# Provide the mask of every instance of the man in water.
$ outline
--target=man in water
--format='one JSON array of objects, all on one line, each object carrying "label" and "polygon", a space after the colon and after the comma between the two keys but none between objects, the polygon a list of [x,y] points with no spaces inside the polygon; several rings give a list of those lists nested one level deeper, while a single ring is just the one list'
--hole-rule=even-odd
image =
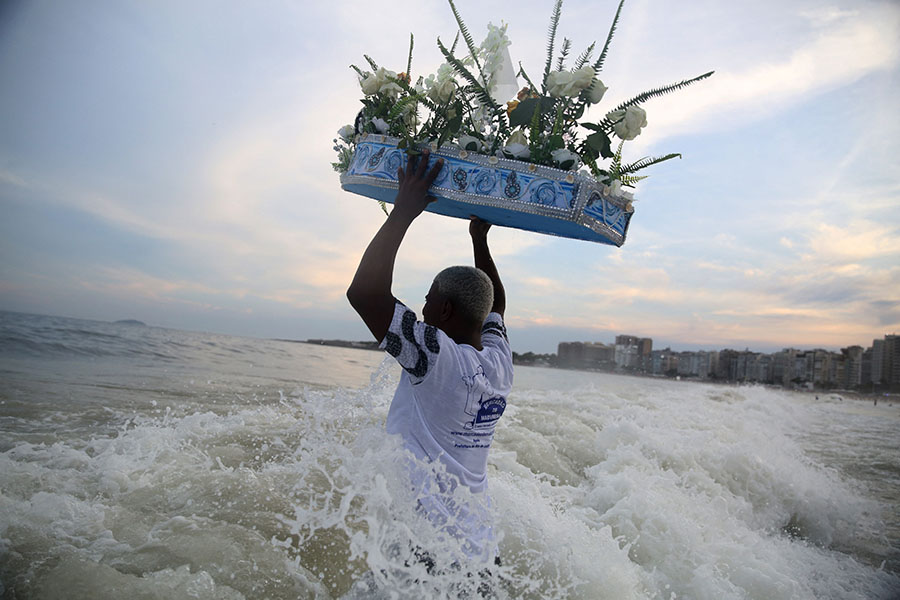
[{"label": "man in water", "polygon": [[[384,349],[404,368],[387,417],[387,432],[402,435],[405,447],[415,455],[421,465],[440,461],[452,477],[441,477],[420,468],[412,470],[413,485],[420,490],[432,488],[419,494],[418,503],[430,521],[462,539],[465,553],[489,560],[494,549],[490,524],[457,507],[451,496],[458,481],[477,494],[487,489],[487,458],[497,421],[503,413],[513,380],[512,356],[504,324],[505,293],[487,244],[488,223],[473,218],[469,228],[473,246],[475,267],[461,266],[450,267],[437,274],[425,299],[422,323],[415,313],[393,296],[391,287],[395,256],[409,226],[435,198],[427,194],[444,163],[439,159],[429,171],[427,150],[418,162],[411,156],[405,169],[398,169],[399,188],[392,212],[366,249],[346,296]],[[431,568],[432,558],[417,553]]]}]

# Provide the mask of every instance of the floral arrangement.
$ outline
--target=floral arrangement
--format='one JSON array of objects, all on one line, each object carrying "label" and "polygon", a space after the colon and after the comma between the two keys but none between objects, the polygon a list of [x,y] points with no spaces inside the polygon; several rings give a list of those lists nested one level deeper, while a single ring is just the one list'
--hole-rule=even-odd
[{"label": "floral arrangement", "polygon": [[[339,172],[347,172],[359,135],[377,133],[399,138],[399,147],[414,155],[421,144],[455,144],[464,150],[583,173],[596,179],[610,196],[623,198],[630,203],[634,196],[626,190],[645,177],[635,174],[643,168],[680,156],[680,154],[648,157],[623,165],[622,152],[624,142],[635,139],[647,125],[647,115],[641,104],[650,99],[685,87],[710,76],[712,72],[636,95],[607,111],[599,122],[580,122],[588,108],[601,102],[608,88],[599,78],[625,0],[620,1],[602,51],[594,60],[595,42],[573,60],[569,69],[571,42],[564,38],[556,55],[556,38],[563,0],[556,0],[548,29],[547,56],[539,86],[520,65],[515,74],[509,60],[507,26],[489,24],[487,37],[477,46],[452,0],[448,0],[460,30],[449,49],[438,39],[437,44],[446,61],[434,74],[411,81],[414,39],[411,35],[406,70],[398,73],[382,67],[365,55],[371,70],[363,70],[354,65],[364,97],[355,124],[342,127],[334,141],[339,160],[331,165]],[[469,54],[459,59],[455,51],[461,37]],[[515,79],[520,77],[524,83],[520,91]],[[618,138],[618,146],[613,151],[613,139]]]}]

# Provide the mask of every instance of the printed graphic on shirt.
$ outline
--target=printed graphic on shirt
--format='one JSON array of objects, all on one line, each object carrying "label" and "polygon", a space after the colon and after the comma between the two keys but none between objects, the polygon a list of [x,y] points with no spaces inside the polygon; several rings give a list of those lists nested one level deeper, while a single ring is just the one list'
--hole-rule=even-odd
[{"label": "printed graphic on shirt", "polygon": [[401,303],[397,302],[393,319],[382,343],[381,347],[394,357],[417,383],[423,379],[427,374],[434,361],[434,357],[440,352],[440,347],[436,328],[416,321],[416,314]]},{"label": "printed graphic on shirt", "polygon": [[487,335],[496,335],[501,337],[508,342],[508,337],[506,329],[502,322],[498,320],[489,320],[484,323],[482,329],[482,336]]},{"label": "printed graphic on shirt", "polygon": [[493,426],[503,413],[507,402],[504,397],[497,395],[484,373],[484,368],[480,364],[473,375],[462,378],[466,385],[468,394],[465,413],[473,417],[471,421],[465,424],[465,429],[481,429]]}]

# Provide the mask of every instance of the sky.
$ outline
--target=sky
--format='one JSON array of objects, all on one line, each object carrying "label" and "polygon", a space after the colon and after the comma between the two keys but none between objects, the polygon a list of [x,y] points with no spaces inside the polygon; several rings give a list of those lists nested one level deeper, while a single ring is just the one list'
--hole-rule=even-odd
[{"label": "sky", "polygon": [[[361,92],[350,64],[364,65],[363,53],[396,72],[405,69],[409,33],[416,34],[412,76],[429,75],[443,63],[435,39],[451,42],[457,29],[449,5],[439,0],[373,3],[360,1],[83,0],[7,0],[0,4],[0,309],[112,321],[131,317],[152,325],[259,337],[368,339],[369,333],[343,297],[363,251],[385,217],[375,201],[342,191],[331,165],[335,132],[357,114]],[[778,350],[785,347],[838,349],[900,331],[900,3],[885,0],[757,0],[753,2],[628,0],[600,78],[609,89],[595,116],[639,92],[714,70],[714,77],[685,90],[646,102],[648,126],[623,152],[626,160],[678,151],[684,157],[644,170],[626,243],[622,248],[494,227],[488,239],[508,292],[507,322],[514,351],[554,352],[559,341],[612,342],[617,333],[653,338],[654,348]],[[449,264],[472,264],[466,221],[425,214],[414,223],[397,257],[393,293],[419,311],[434,274]],[[456,0],[475,40],[485,37],[488,22],[507,22],[511,57],[532,74],[543,70],[551,1]],[[565,1],[558,35],[572,40],[575,55],[596,39],[601,47],[616,9],[614,0]]]}]

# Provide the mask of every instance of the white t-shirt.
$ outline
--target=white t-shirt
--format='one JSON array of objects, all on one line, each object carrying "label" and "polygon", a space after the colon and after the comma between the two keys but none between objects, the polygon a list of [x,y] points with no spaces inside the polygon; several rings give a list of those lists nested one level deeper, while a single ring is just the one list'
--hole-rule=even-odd
[{"label": "white t-shirt", "polygon": [[[504,412],[513,381],[512,355],[502,317],[497,313],[489,313],[482,328],[482,350],[455,342],[441,330],[417,320],[415,313],[398,300],[390,327],[380,347],[396,359],[404,369],[388,413],[386,428],[389,433],[401,435],[407,448],[420,459],[431,461],[440,460],[446,467],[446,471],[454,475],[474,493],[483,492],[487,486],[487,459],[497,421]],[[436,511],[448,516],[446,502],[438,498],[419,499],[431,517]],[[466,534],[470,539],[480,537],[475,531]],[[446,483],[440,482],[441,491],[445,491]]]}]

